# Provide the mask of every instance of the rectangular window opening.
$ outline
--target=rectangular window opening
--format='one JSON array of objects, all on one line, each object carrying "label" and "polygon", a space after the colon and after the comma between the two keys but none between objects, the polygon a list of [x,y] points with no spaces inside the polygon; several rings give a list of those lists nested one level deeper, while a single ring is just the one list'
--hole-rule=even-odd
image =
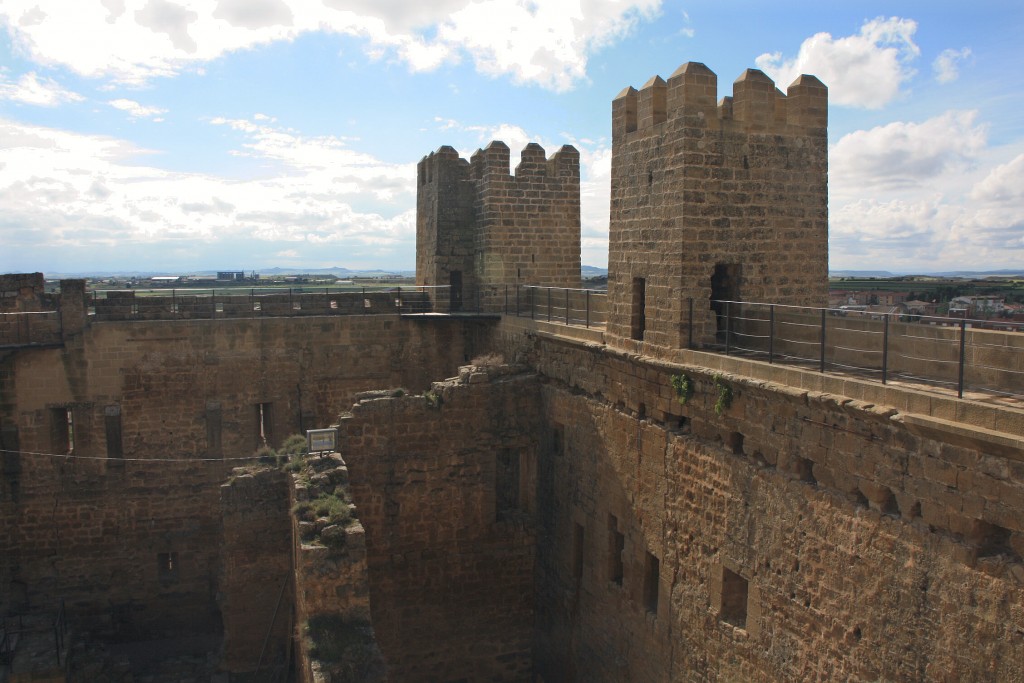
[{"label": "rectangular window opening", "polygon": [[222,421],[221,406],[219,402],[211,401],[206,403],[205,417],[206,429],[207,451],[210,456],[217,457],[222,457]]},{"label": "rectangular window opening", "polygon": [[52,445],[55,453],[73,455],[75,450],[74,437],[74,413],[72,407],[58,407],[51,410]]},{"label": "rectangular window opening", "polygon": [[747,617],[748,579],[723,566],[722,571],[722,583],[720,613],[720,617],[723,621],[739,628],[745,628]]},{"label": "rectangular window opening", "polygon": [[122,419],[120,406],[105,406],[104,413],[107,456],[110,459],[123,459]]},{"label": "rectangular window opening", "polygon": [[643,278],[633,278],[632,284],[631,327],[631,338],[635,340],[643,340],[646,326],[646,316],[645,312],[646,300],[646,280]]},{"label": "rectangular window opening", "polygon": [[522,460],[519,449],[505,448],[499,450],[496,455],[495,480],[495,521],[500,521],[504,513],[519,509],[520,505],[521,486],[521,470]]},{"label": "rectangular window opening", "polygon": [[274,442],[272,430],[271,411],[271,403],[260,403],[256,405],[256,427],[257,447],[268,446],[272,445]]},{"label": "rectangular window opening", "polygon": [[177,552],[169,552],[165,553],[158,553],[157,557],[158,567],[158,575],[160,580],[166,582],[173,582],[178,580],[180,572],[179,560]]},{"label": "rectangular window opening", "polygon": [[659,590],[660,562],[659,558],[647,551],[645,559],[644,598],[644,603],[647,611],[656,614],[658,610]]},{"label": "rectangular window opening", "polygon": [[609,513],[608,524],[608,580],[622,587],[624,572],[623,555],[625,538],[623,533],[618,530],[618,519],[613,515]]}]

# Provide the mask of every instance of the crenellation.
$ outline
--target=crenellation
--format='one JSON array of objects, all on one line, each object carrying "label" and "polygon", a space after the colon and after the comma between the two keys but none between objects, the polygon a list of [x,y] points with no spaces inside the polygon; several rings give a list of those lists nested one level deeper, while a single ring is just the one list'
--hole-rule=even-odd
[{"label": "crenellation", "polygon": [[775,120],[776,87],[773,81],[761,71],[756,69],[747,69],[733,84],[733,120],[745,124],[746,129],[752,131],[769,129]]}]

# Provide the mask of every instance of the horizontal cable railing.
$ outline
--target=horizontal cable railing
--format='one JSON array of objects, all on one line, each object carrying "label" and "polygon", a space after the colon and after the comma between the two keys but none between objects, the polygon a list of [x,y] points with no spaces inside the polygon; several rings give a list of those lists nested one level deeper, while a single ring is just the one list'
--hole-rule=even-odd
[{"label": "horizontal cable railing", "polygon": [[[975,329],[976,325],[992,325],[991,321],[951,318],[910,316],[898,313],[866,312],[735,301],[717,300],[710,303],[715,312],[715,347],[729,355],[737,354],[766,358],[769,363],[784,362],[814,367],[821,371],[840,370],[874,378],[884,383],[898,380],[950,389],[962,398],[965,390],[1005,396],[1020,396],[1024,383],[1024,323],[1000,322],[1000,331]],[[691,301],[689,326],[697,326]]]}]

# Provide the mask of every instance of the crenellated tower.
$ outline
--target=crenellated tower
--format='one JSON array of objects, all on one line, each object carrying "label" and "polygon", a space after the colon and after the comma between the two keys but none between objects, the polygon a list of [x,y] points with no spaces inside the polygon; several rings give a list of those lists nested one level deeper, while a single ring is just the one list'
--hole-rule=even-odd
[{"label": "crenellated tower", "polygon": [[417,219],[417,283],[423,285],[451,285],[471,293],[477,286],[521,283],[551,286],[578,287],[580,282],[580,171],[578,150],[567,144],[548,159],[543,148],[534,142],[525,147],[514,173],[510,172],[510,149],[504,142],[496,141],[473,154],[470,161],[463,160],[451,146],[444,146],[422,159],[418,166]]},{"label": "crenellated tower", "polygon": [[739,300],[801,305],[827,304],[827,89],[815,76],[800,76],[784,95],[762,71],[750,69],[734,82],[732,95],[717,102],[717,76],[702,63],[688,62],[666,81],[657,75],[637,90],[629,86],[616,97],[612,104],[613,147],[609,255],[609,336],[623,340],[636,340],[673,348],[685,346],[689,333],[689,299],[693,298],[694,341],[714,341],[716,328],[714,300]]}]

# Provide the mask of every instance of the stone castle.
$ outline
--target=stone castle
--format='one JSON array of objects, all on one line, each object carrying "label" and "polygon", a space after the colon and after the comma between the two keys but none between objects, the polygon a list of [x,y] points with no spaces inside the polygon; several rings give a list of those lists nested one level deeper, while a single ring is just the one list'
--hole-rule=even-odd
[{"label": "stone castle", "polygon": [[[512,173],[508,146],[496,141],[466,161],[444,146],[418,164],[417,281],[413,292],[242,294],[89,297],[82,281],[62,281],[59,296],[44,293],[41,275],[4,276],[0,285],[0,605],[6,633],[43,632],[32,665],[17,671],[18,652],[0,645],[0,666],[15,680],[179,680],[146,676],[146,648],[162,653],[164,673],[190,660],[212,680],[369,681],[573,681],[1024,680],[1024,411],[1011,402],[986,401],[824,369],[805,365],[719,352],[737,329],[754,337],[756,322],[733,320],[728,307],[746,300],[785,306],[824,306],[827,299],[827,88],[804,75],[782,93],[761,71],[747,70],[719,103],[716,76],[702,64],[687,63],[669,77],[624,90],[612,103],[613,152],[608,294],[580,296],[579,153],[528,146]],[[292,433],[330,426],[338,435],[338,455],[307,458],[307,469],[291,474],[251,456],[262,444],[279,445]],[[1014,335],[974,331],[970,339],[996,379],[1024,370]],[[353,502],[354,521],[307,513],[327,492]]]}]

